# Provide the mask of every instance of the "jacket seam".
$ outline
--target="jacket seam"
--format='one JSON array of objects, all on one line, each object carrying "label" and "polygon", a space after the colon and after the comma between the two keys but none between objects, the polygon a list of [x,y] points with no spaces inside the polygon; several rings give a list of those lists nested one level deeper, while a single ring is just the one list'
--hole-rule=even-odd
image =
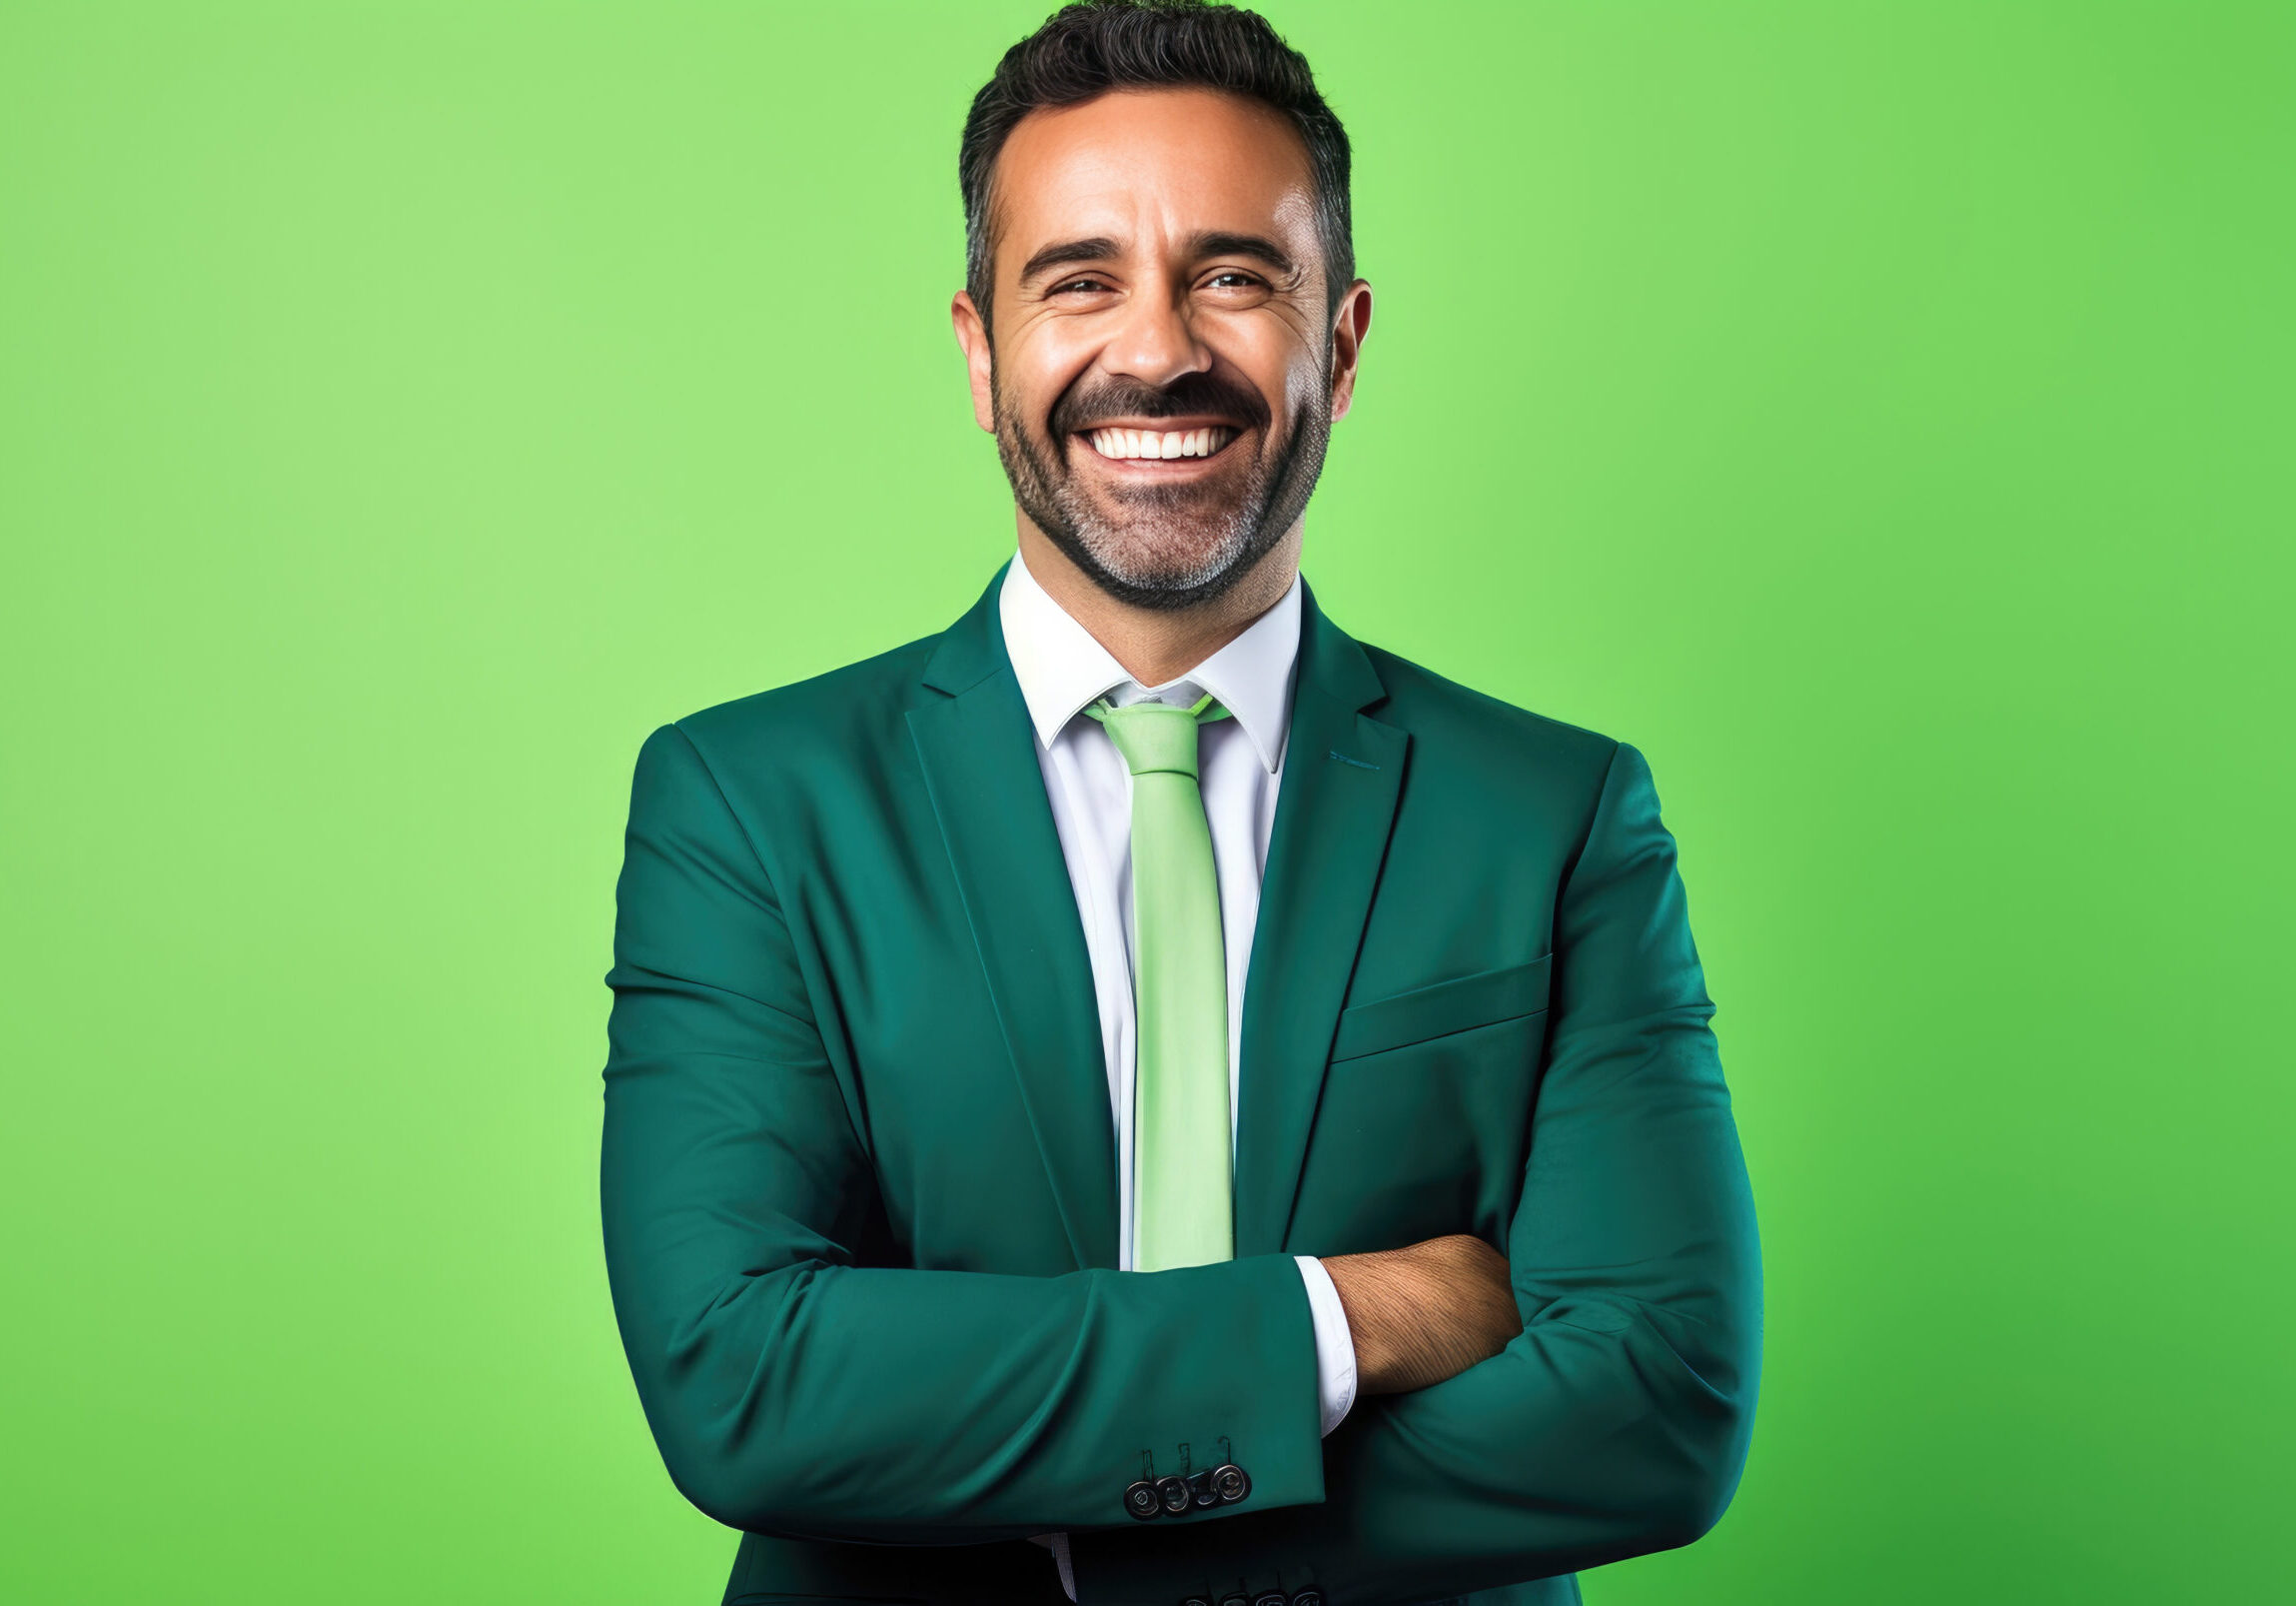
[{"label": "jacket seam", "polygon": [[1585,823],[1558,882],[1556,905],[1558,914],[1570,896],[1571,889],[1602,814],[1621,755],[1628,745],[1622,741],[1616,741]]},{"label": "jacket seam", "polygon": [[673,730],[684,743],[711,784],[712,789],[747,848],[766,886],[774,914],[786,924],[786,916],[776,883],[757,843],[733,805],[713,768],[704,754],[679,722],[674,722],[667,728]]}]

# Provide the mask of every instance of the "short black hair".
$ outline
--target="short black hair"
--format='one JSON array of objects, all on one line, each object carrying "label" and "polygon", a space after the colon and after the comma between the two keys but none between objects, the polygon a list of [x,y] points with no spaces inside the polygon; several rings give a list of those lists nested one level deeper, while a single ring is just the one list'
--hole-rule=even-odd
[{"label": "short black hair", "polygon": [[973,97],[960,144],[959,176],[966,224],[968,290],[985,320],[990,302],[989,191],[996,156],[1016,125],[1032,111],[1081,104],[1113,90],[1203,87],[1253,99],[1283,114],[1305,141],[1316,193],[1320,239],[1331,307],[1355,277],[1350,202],[1350,147],[1344,127],[1317,90],[1308,64],[1257,12],[1196,0],[1084,0],[1065,6],[1004,54],[991,78]]}]

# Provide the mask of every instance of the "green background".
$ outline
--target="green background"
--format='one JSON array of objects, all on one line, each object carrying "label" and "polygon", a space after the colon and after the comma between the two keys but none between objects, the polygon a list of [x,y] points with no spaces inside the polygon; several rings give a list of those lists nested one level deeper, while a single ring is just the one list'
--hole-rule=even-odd
[{"label": "green background", "polygon": [[[0,879],[5,1071],[0,1596],[22,1601],[714,1601],[734,1543],[668,1486],[617,1352],[593,1197],[611,904],[630,762],[656,723],[941,629],[1011,549],[1010,507],[945,323],[962,264],[953,152],[965,102],[1036,5],[9,4],[0,10]],[[1379,299],[1360,392],[1310,516],[1306,572],[1345,628],[1485,690],[1642,746],[1678,836],[1760,1210],[1768,1275],[1767,1367],[1753,1451],[1735,1506],[1697,1547],[1588,1575],[1592,1602],[2257,1601],[2281,1592],[2291,1478],[2288,631],[2296,9],[2264,4],[1366,5],[1272,5],[1358,141],[1358,252]]]}]

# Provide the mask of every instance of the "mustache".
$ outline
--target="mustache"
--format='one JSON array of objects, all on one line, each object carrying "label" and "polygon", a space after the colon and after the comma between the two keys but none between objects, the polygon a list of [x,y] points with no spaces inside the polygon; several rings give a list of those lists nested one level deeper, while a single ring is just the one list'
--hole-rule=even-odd
[{"label": "mustache", "polygon": [[1166,418],[1210,413],[1265,431],[1273,418],[1268,403],[1255,389],[1215,369],[1184,374],[1167,386],[1158,387],[1120,376],[1100,376],[1070,389],[1055,404],[1048,419],[1048,430],[1057,441],[1112,417]]}]

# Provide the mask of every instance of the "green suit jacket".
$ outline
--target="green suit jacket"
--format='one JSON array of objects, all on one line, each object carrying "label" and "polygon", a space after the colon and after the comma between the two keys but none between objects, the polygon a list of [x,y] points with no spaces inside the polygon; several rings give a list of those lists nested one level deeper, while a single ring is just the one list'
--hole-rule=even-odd
[{"label": "green suit jacket", "polygon": [[[1067,1529],[1083,1606],[1319,1589],[1334,1606],[1471,1597],[1486,1604],[1575,1601],[1572,1570],[1694,1540],[1718,1519],[1742,1467],[1757,1381],[1760,1288],[1752,1209],[1673,850],[1644,760],[1632,747],[1498,703],[1349,638],[1305,598],[1294,710],[1245,998],[1231,1262],[1151,1273],[1118,1271],[1115,1150],[1088,954],[1018,687],[1002,644],[994,584],[952,629],[843,670],[704,712],[655,732],[638,757],[619,891],[600,1180],[615,1312],[644,1411],[674,1483],[702,1511],[744,1532],[725,1600],[1061,1601],[1041,1532]],[[1418,1393],[1362,1398],[1328,1440],[1320,1432],[1312,1319],[1294,1255],[1379,1250],[1466,1231],[1505,1250],[1526,1330],[1499,1355]],[[1250,1474],[1243,1501],[1144,1523],[1125,1513],[1127,1484],[1226,1460]]]}]

